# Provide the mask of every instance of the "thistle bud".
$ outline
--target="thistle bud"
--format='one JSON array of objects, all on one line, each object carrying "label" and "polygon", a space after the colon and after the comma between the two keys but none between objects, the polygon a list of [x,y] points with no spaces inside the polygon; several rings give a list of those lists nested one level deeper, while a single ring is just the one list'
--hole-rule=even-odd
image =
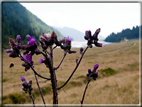
[{"label": "thistle bud", "polygon": [[25,77],[23,76],[21,76],[20,80],[22,81],[26,81]]},{"label": "thistle bud", "polygon": [[94,68],[93,70],[97,71],[96,70],[99,66],[99,64],[97,62],[94,66]]},{"label": "thistle bud", "polygon": [[30,79],[29,83],[28,83],[31,88],[32,82],[32,80]]},{"label": "thistle bud", "polygon": [[39,64],[45,63],[43,62],[45,61],[41,58],[40,57]]},{"label": "thistle bud", "polygon": [[76,58],[76,64],[78,62],[78,58]]},{"label": "thistle bud", "polygon": [[91,38],[91,31],[89,30],[90,31],[86,31],[85,34],[86,37],[84,38],[88,38],[86,39]]},{"label": "thistle bud", "polygon": [[10,52],[8,56],[10,57],[14,57],[13,58],[17,57],[17,54],[13,52],[11,54]]},{"label": "thistle bud", "polygon": [[74,53],[76,53],[76,51],[69,50],[68,52],[69,54]]},{"label": "thistle bud", "polygon": [[90,75],[91,73],[91,69],[89,67],[88,72]]},{"label": "thistle bud", "polygon": [[92,41],[89,37],[87,45],[91,45],[92,43]]},{"label": "thistle bud", "polygon": [[9,49],[7,49],[3,52],[6,53],[12,53],[13,50]]},{"label": "thistle bud", "polygon": [[36,41],[36,39],[35,38],[31,38],[28,43],[28,45],[33,46],[35,45]]},{"label": "thistle bud", "polygon": [[98,38],[97,38],[99,33],[101,29],[99,28],[98,28],[93,35],[94,40],[98,40]]},{"label": "thistle bud", "polygon": [[95,46],[99,47],[103,47],[103,44],[101,43],[95,42],[95,44],[94,42]]},{"label": "thistle bud", "polygon": [[29,34],[27,35],[26,36],[29,42],[31,40],[31,36]]},{"label": "thistle bud", "polygon": [[15,46],[16,46],[15,41],[13,39],[9,38],[9,43],[12,48]]},{"label": "thistle bud", "polygon": [[17,43],[20,44],[21,40],[21,39],[20,35],[17,35],[17,39],[16,37],[17,41]]},{"label": "thistle bud", "polygon": [[82,54],[83,50],[82,46],[80,49],[80,54]]}]

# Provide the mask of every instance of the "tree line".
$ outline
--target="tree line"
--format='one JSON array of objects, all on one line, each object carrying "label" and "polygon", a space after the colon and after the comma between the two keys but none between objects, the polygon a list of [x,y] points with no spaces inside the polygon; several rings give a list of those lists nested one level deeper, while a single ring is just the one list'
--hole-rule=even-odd
[{"label": "tree line", "polygon": [[142,33],[142,32],[139,32],[139,30],[140,30],[142,26],[137,26],[135,27],[131,28],[133,29],[126,28],[128,29],[123,29],[122,31],[117,33],[117,34],[113,32],[104,40],[107,42],[119,42],[124,40],[125,39],[135,39],[139,38],[139,33]]}]

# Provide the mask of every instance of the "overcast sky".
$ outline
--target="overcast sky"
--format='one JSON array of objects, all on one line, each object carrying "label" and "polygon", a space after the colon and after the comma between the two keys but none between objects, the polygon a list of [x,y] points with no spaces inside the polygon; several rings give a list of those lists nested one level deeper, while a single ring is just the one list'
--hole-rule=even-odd
[{"label": "overcast sky", "polygon": [[85,33],[86,30],[90,30],[94,33],[97,28],[101,28],[100,36],[101,35],[107,37],[110,33],[115,32],[115,33],[119,32],[123,29],[130,28],[131,30],[133,26],[140,25],[140,4],[138,3],[21,3],[21,4],[43,21],[47,24],[51,26],[62,27],[68,27],[76,29],[84,33]]}]

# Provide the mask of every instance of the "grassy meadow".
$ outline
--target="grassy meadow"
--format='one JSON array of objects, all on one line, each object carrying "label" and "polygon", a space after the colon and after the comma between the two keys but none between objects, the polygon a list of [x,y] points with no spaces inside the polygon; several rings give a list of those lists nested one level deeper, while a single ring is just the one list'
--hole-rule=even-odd
[{"label": "grassy meadow", "polygon": [[[84,90],[87,82],[86,74],[88,73],[88,68],[93,69],[94,64],[99,63],[99,67],[98,70],[99,76],[96,81],[92,80],[89,85],[85,95],[84,104],[139,104],[139,92],[140,94],[139,85],[139,41],[135,39],[134,41],[124,42],[106,45],[102,48],[98,47],[89,48],[85,54],[81,63],[74,75],[67,85],[63,88],[65,91],[59,89],[58,94],[59,104],[80,104],[79,100],[81,100],[83,95]],[[28,80],[33,79],[33,89],[32,93],[36,104],[43,104],[41,97],[39,94],[35,79],[34,78],[33,72],[31,69],[25,73],[24,68],[21,65],[22,61],[18,58],[12,58],[8,57],[8,55],[4,53],[2,57],[3,59],[3,77],[2,81],[3,85],[3,104],[33,104],[29,97],[28,93],[26,94],[22,91],[22,87],[20,77],[23,76]],[[69,54],[68,53],[61,66],[56,72],[58,82],[58,86],[60,86],[67,80],[74,68],[76,64],[76,58],[80,57],[79,49],[76,48],[71,50],[77,50],[77,54]],[[41,88],[43,92],[46,104],[52,104],[52,94],[51,81],[46,81],[38,77]],[[33,57],[34,65],[35,70],[40,74],[44,76],[50,77],[49,71],[44,64],[39,64],[39,58],[43,58],[40,54],[39,56],[34,55]],[[59,63],[63,56],[63,50],[58,48],[54,50],[54,66],[56,67]],[[15,64],[13,68],[9,68],[9,65],[12,61]]]}]

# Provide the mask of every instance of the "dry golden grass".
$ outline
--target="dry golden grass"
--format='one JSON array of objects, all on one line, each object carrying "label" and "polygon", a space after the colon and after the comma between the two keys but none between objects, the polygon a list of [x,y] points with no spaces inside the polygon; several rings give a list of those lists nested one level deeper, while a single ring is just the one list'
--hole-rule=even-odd
[{"label": "dry golden grass", "polygon": [[[85,86],[86,75],[88,68],[92,69],[95,63],[99,63],[98,71],[101,71],[102,69],[111,68],[118,71],[120,73],[110,76],[98,78],[96,81],[91,81],[87,90],[84,101],[84,104],[139,104],[139,41],[135,40],[137,41],[133,41],[125,43],[117,43],[109,45],[104,45],[106,46],[101,48],[95,47],[91,48],[93,49],[88,49],[79,67],[73,76],[73,77],[69,82],[64,89],[65,89],[66,93],[62,90],[58,91],[59,104],[80,104],[79,100],[81,100]],[[32,70],[25,72],[23,67],[21,65],[22,61],[18,58],[9,58],[7,54],[3,54],[3,96],[7,96],[13,93],[19,93],[17,94],[23,93],[21,87],[22,87],[20,79],[21,76],[25,76],[28,80],[33,79],[33,88],[37,90],[36,84]],[[74,68],[76,64],[75,59],[80,57],[79,49],[74,49],[79,53],[73,54],[68,54],[61,66],[56,72],[58,81],[58,87],[62,84],[67,80]],[[44,90],[49,90],[44,97],[47,104],[52,104],[52,96],[51,83],[50,81],[44,82],[44,79],[38,78],[40,83],[40,87],[45,87]],[[34,55],[33,59],[34,61],[36,71],[42,75],[49,77],[49,71],[44,64],[38,65],[39,59],[43,57],[40,55],[38,56]],[[54,65],[57,66],[61,59],[63,55],[63,51],[59,49],[55,49],[54,54]],[[35,100],[35,104],[43,104],[40,96],[37,96]],[[31,100],[27,98],[29,97],[26,93],[24,97],[28,99],[23,103],[28,104],[32,104]],[[8,104],[13,103],[8,96],[5,98],[4,103]],[[16,63],[14,67],[9,69],[8,65],[12,62]]]}]

